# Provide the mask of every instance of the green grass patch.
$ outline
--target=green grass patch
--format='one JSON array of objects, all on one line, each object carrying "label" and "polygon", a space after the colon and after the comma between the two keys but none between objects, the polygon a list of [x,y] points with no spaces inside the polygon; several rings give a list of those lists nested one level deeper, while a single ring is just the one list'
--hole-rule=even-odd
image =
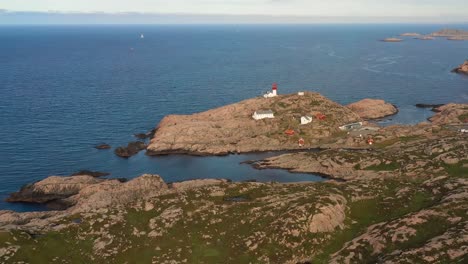
[{"label": "green grass patch", "polygon": [[413,135],[409,136],[405,136],[399,137],[399,140],[402,142],[407,142],[415,140],[422,139],[422,137],[418,135]]},{"label": "green grass patch", "polygon": [[365,168],[364,169],[364,170],[379,171],[392,171],[396,170],[400,168],[400,164],[393,162],[387,164],[383,162],[377,165],[372,165]]},{"label": "green grass patch", "polygon": [[468,160],[464,160],[456,164],[444,164],[445,171],[451,176],[456,177],[468,177],[468,168],[466,164],[468,164]]}]

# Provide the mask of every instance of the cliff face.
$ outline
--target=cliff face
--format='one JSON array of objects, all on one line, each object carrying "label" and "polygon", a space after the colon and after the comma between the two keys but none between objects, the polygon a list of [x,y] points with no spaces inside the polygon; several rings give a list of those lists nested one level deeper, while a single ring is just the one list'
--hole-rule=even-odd
[{"label": "cliff face", "polygon": [[454,69],[453,68],[453,72],[465,74],[468,74],[468,60],[466,61],[461,65]]},{"label": "cliff face", "polygon": [[[255,98],[193,115],[171,115],[166,117],[160,122],[154,137],[147,148],[148,154],[153,155],[174,153],[205,154],[224,154],[240,152],[298,149],[298,138],[304,138],[306,147],[316,146],[320,139],[328,137],[338,131],[338,127],[347,123],[359,121],[360,117],[348,109],[328,99],[317,93],[306,92],[303,96],[295,95],[284,95],[272,98]],[[275,119],[254,120],[251,115],[258,110],[270,110],[274,111]],[[300,117],[306,115],[313,117],[313,122],[306,125],[300,125]],[[290,136],[283,133],[289,129],[295,130],[295,134]],[[314,117],[320,113],[326,116],[322,121]]]}]

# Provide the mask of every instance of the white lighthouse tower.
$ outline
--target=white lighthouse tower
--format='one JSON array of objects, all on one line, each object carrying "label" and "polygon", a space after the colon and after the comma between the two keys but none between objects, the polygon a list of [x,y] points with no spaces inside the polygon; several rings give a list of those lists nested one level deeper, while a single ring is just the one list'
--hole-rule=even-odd
[{"label": "white lighthouse tower", "polygon": [[277,92],[277,83],[273,83],[271,92],[266,92],[268,93],[264,94],[264,98],[269,98],[276,97],[278,95]]}]

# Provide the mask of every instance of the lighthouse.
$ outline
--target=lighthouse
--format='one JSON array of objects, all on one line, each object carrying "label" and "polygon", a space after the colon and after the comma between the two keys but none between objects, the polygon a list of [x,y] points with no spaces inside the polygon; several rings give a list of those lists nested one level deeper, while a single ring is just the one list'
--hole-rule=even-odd
[{"label": "lighthouse", "polygon": [[272,94],[275,96],[277,96],[277,83],[273,83],[272,88]]},{"label": "lighthouse", "polygon": [[264,98],[269,98],[278,96],[277,95],[277,83],[273,83],[272,87],[271,92],[266,92],[268,93],[264,94]]}]

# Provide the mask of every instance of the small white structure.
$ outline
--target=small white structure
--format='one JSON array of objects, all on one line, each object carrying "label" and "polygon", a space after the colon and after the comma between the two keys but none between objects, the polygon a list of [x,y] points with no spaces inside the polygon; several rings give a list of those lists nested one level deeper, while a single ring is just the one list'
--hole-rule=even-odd
[{"label": "small white structure", "polygon": [[257,110],[259,111],[255,111],[253,115],[252,114],[253,119],[258,120],[264,119],[267,118],[274,118],[274,114],[272,110]]},{"label": "small white structure", "polygon": [[312,122],[312,117],[308,116],[302,116],[301,119],[301,125],[303,125],[308,124]]},{"label": "small white structure", "polygon": [[276,97],[277,95],[277,84],[275,83],[273,83],[271,92],[266,92],[268,93],[264,94],[264,98],[269,98]]},{"label": "small white structure", "polygon": [[303,92],[298,92],[299,97],[300,96],[304,96],[305,93]]},{"label": "small white structure", "polygon": [[468,133],[468,129],[460,129],[460,132],[463,133]]},{"label": "small white structure", "polygon": [[351,130],[360,129],[362,127],[363,123],[361,122],[357,122],[355,123],[347,124],[339,127],[339,129],[343,131],[347,131]]}]

